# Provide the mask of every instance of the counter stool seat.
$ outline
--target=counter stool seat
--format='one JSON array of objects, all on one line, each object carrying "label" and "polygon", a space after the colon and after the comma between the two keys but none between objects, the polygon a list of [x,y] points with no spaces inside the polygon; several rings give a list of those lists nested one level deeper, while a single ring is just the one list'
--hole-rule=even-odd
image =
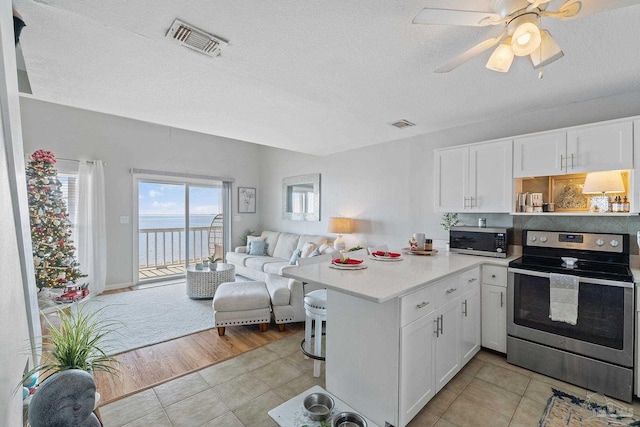
[{"label": "counter stool seat", "polygon": [[265,282],[257,281],[248,281],[244,282],[228,282],[220,284],[215,293],[212,304],[213,306],[214,326],[218,328],[218,332],[220,336],[224,336],[226,326],[231,326],[255,324],[260,324],[260,331],[265,332],[271,317],[270,302],[270,297]]},{"label": "counter stool seat", "polygon": [[[322,355],[322,323],[327,321],[327,292],[325,288],[308,293],[304,298],[304,305],[306,314],[305,325],[305,331],[304,350],[305,354],[310,355],[314,360],[314,377],[319,377],[321,368],[320,362],[326,359]],[[314,344],[313,353],[310,353],[313,324],[315,322]]]}]

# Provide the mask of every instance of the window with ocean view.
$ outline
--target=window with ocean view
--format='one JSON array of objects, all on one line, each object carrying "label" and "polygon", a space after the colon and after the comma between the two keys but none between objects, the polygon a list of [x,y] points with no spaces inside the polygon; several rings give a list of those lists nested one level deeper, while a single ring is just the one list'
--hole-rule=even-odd
[{"label": "window with ocean view", "polygon": [[184,276],[186,267],[209,257],[209,236],[213,219],[223,211],[222,196],[223,198],[222,183],[206,185],[186,182],[165,182],[150,180],[138,180],[138,254],[138,282],[161,280]]}]

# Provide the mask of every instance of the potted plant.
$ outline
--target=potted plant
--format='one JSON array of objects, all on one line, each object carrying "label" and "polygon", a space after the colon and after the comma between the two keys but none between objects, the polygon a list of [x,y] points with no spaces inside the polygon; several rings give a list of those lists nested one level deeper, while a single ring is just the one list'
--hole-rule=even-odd
[{"label": "potted plant", "polygon": [[223,260],[223,259],[219,257],[215,257],[215,255],[213,255],[209,257],[209,266],[210,270],[214,270],[217,268],[217,264],[218,262]]},{"label": "potted plant", "polygon": [[[457,224],[458,224],[458,214],[456,213],[451,213],[449,212],[444,214],[442,218],[443,222],[443,223],[440,224],[443,226],[444,230],[448,232],[451,228]],[[449,250],[449,242],[447,242],[446,245],[447,250]]]},{"label": "potted plant", "polygon": [[58,321],[54,322],[45,316],[47,333],[43,338],[43,342],[40,363],[24,375],[21,384],[35,373],[42,378],[58,372],[73,369],[79,369],[92,373],[96,371],[101,371],[115,374],[119,371],[118,366],[118,361],[106,353],[104,348],[109,334],[115,331],[117,322],[113,321],[103,322],[100,317],[102,309],[92,312],[87,312],[85,306],[78,306],[59,311]]}]

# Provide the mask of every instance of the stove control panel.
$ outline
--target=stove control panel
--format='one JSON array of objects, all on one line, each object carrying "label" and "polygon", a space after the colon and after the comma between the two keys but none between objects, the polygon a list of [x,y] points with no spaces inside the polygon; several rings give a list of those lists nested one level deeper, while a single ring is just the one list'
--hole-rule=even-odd
[{"label": "stove control panel", "polygon": [[526,230],[524,245],[528,246],[582,250],[591,250],[604,252],[623,253],[623,235],[615,234],[585,233],[573,233],[550,231]]}]

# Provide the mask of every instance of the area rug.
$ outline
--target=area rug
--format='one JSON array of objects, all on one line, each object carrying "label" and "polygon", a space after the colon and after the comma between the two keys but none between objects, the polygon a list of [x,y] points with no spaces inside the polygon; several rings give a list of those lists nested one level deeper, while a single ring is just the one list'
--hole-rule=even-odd
[{"label": "area rug", "polygon": [[552,388],[553,395],[548,401],[542,417],[539,423],[539,427],[595,427],[618,426],[640,426],[640,422],[632,417],[632,405],[622,405],[599,394],[592,395],[585,400]]},{"label": "area rug", "polygon": [[186,295],[186,283],[181,283],[93,297],[81,305],[89,313],[101,310],[99,317],[104,320],[116,322],[116,332],[109,335],[109,340],[105,345],[107,354],[112,355],[176,338],[214,327],[212,303],[212,299],[193,300]]}]

